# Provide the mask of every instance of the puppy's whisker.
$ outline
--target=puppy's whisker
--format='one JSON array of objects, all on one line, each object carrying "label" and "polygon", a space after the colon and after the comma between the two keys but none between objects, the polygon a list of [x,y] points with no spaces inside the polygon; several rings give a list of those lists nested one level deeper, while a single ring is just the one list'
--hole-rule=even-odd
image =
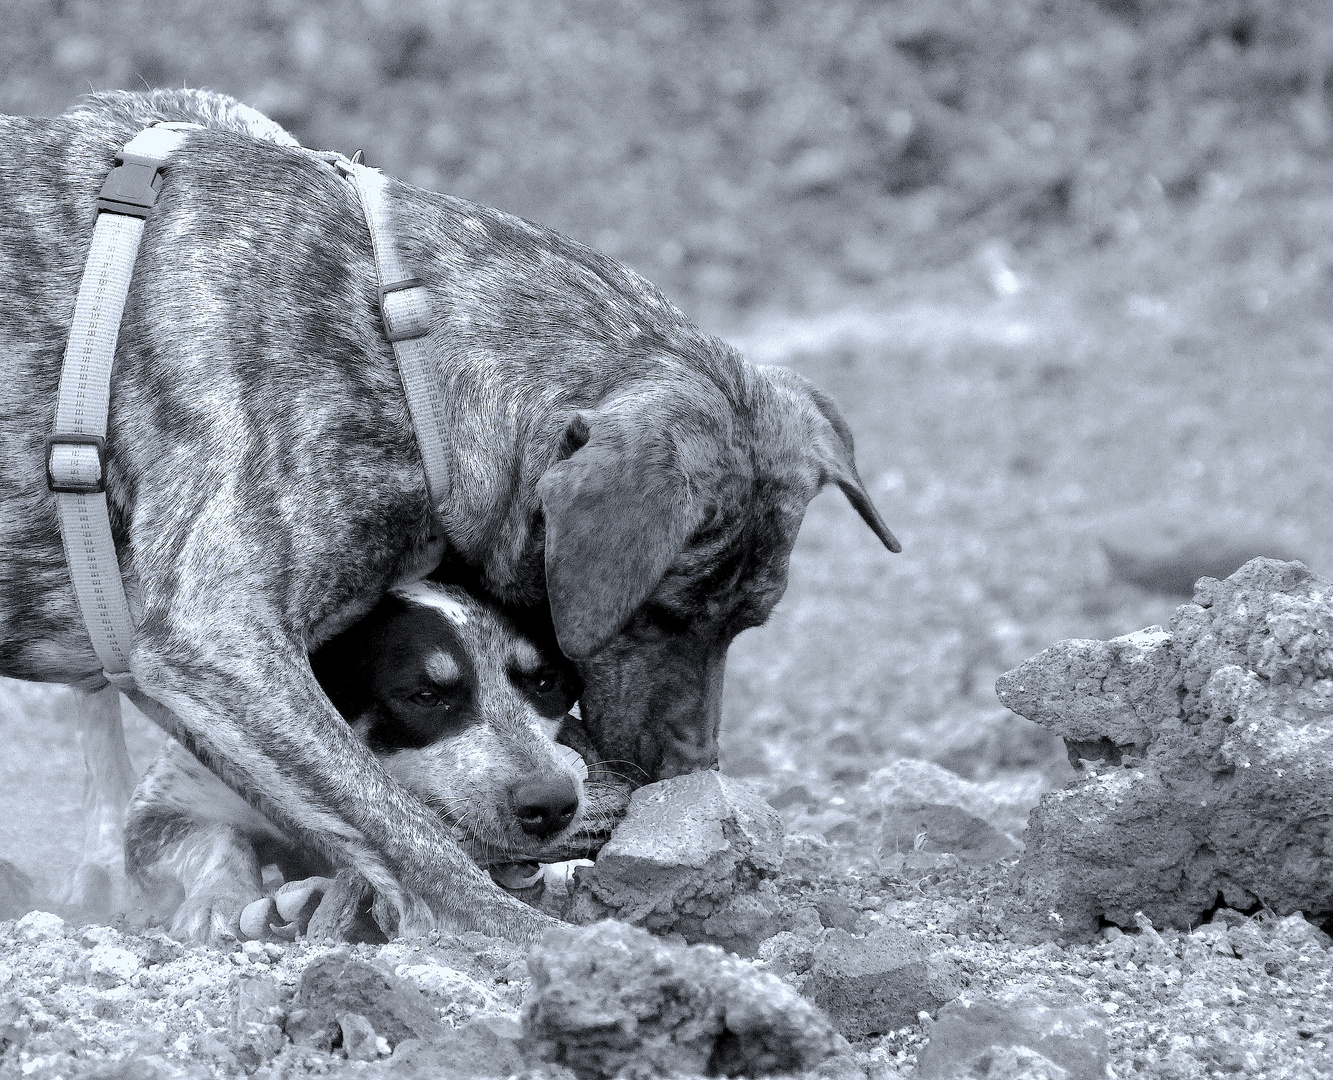
[{"label": "puppy's whisker", "polygon": [[[613,764],[629,766],[640,774],[645,782],[652,782],[652,777],[644,769],[635,762],[625,759],[604,759],[588,764],[589,771]],[[621,776],[625,775],[613,770],[603,769],[604,771]]]}]

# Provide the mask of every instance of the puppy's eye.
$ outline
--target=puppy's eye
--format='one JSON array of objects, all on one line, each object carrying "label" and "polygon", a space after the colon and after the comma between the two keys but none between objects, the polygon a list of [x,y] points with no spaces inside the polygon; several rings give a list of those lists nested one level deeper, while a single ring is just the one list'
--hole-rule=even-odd
[{"label": "puppy's eye", "polygon": [[429,708],[442,708],[446,710],[452,708],[453,702],[442,697],[434,691],[424,690],[409,696],[409,701],[419,706]]},{"label": "puppy's eye", "polygon": [[531,672],[511,669],[510,676],[515,686],[530,699],[543,715],[552,716],[563,714],[577,697],[579,691],[557,668],[543,667]]}]

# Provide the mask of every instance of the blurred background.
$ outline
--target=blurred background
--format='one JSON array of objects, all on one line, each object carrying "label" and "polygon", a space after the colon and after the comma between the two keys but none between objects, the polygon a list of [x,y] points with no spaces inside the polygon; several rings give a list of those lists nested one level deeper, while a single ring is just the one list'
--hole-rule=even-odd
[{"label": "blurred background", "polygon": [[[926,758],[1005,797],[1021,811],[1067,772],[1060,746],[995,702],[994,676],[1062,637],[1109,637],[1168,620],[1198,573],[1227,573],[1249,554],[1297,555],[1325,573],[1333,568],[1333,416],[1328,385],[1333,274],[1333,4],[1311,0],[684,0],[396,0],[0,1],[0,110],[54,115],[91,89],[189,85],[228,92],[271,115],[310,146],[353,151],[406,180],[531,217],[618,257],[659,285],[700,324],[737,342],[755,360],[795,366],[838,397],[857,436],[862,476],[906,551],[886,554],[836,491],[815,500],[794,558],[789,592],[770,623],[737,639],[729,669],[722,767],[754,780],[782,803],[789,824],[856,843],[857,792],[869,773],[897,757]],[[0,687],[8,799],[44,788],[42,822],[9,814],[9,857],[33,869],[56,866],[82,775],[60,696]]]}]

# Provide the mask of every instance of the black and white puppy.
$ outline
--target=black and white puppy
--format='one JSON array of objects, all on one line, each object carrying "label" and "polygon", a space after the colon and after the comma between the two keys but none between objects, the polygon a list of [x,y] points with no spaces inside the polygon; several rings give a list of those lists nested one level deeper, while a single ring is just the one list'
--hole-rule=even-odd
[{"label": "black and white puppy", "polygon": [[[553,741],[580,690],[573,668],[556,649],[541,649],[503,613],[456,586],[422,582],[391,591],[368,616],[321,648],[311,659],[319,683],[348,724],[396,780],[430,807],[448,827],[454,839],[482,866],[529,865],[581,823],[586,767],[577,753]],[[223,783],[180,744],[171,741],[135,790],[126,827],[126,865],[132,879],[160,906],[173,908],[172,933],[195,940],[216,941],[238,936],[242,912],[265,896],[264,868],[272,865],[286,882],[330,874],[335,869],[320,854],[296,842]],[[507,882],[520,884],[511,870]]]}]

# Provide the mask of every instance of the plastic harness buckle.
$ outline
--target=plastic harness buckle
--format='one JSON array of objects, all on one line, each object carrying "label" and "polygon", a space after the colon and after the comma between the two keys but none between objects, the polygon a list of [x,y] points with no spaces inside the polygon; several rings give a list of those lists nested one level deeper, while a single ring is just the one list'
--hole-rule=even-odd
[{"label": "plastic harness buckle", "polygon": [[404,303],[389,305],[386,301],[397,294],[424,287],[423,279],[412,277],[380,286],[378,290],[379,304],[387,340],[392,343],[424,336],[429,332],[429,311],[424,305],[412,302],[413,298],[404,296]]},{"label": "plastic harness buckle", "polygon": [[105,180],[96,203],[97,210],[118,213],[145,219],[156,200],[162,183],[161,168],[164,161],[123,152],[117,156],[115,165]]},{"label": "plastic harness buckle", "polygon": [[[52,435],[45,440],[46,477],[48,490],[57,493],[88,495],[104,492],[106,476],[106,453],[105,438],[95,435],[72,433]],[[68,453],[58,453],[67,449]]]}]

